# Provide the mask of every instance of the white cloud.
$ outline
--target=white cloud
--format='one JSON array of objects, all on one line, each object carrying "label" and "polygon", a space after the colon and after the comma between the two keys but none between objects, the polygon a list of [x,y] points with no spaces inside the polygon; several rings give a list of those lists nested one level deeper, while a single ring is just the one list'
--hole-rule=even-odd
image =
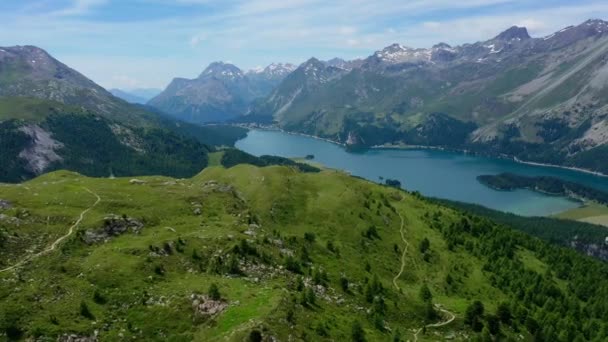
[{"label": "white cloud", "polygon": [[343,26],[338,29],[338,33],[342,35],[351,35],[356,33],[357,32],[357,28],[352,26]]},{"label": "white cloud", "polygon": [[360,44],[360,42],[356,39],[347,39],[346,44],[350,46],[356,46]]},{"label": "white cloud", "polygon": [[190,40],[190,44],[192,47],[196,47],[197,46],[202,42],[207,39],[207,35],[203,33],[199,33],[199,34],[192,36]]},{"label": "white cloud", "polygon": [[51,16],[72,16],[81,15],[86,13],[93,9],[94,7],[102,5],[108,2],[106,0],[72,0],[72,3],[68,7],[57,10],[50,13]]}]

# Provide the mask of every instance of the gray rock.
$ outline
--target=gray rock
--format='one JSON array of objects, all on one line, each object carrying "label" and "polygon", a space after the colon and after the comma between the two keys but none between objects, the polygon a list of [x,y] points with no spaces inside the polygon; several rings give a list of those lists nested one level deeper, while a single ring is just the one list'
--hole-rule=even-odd
[{"label": "gray rock", "polygon": [[96,336],[82,336],[74,334],[65,334],[57,338],[57,342],[97,342],[98,340]]},{"label": "gray rock", "polygon": [[118,236],[130,231],[133,233],[138,234],[144,226],[143,223],[133,218],[125,216],[121,217],[116,215],[110,215],[104,219],[104,226],[95,230],[86,230],[82,238],[86,244],[92,244],[106,241],[112,237]]},{"label": "gray rock", "polygon": [[228,307],[228,303],[224,300],[214,300],[205,295],[198,295],[194,294],[191,295],[192,303],[192,307],[195,313],[196,314],[202,316],[212,316],[216,315],[220,313]]},{"label": "gray rock", "polygon": [[12,203],[10,201],[6,200],[0,199],[0,209],[10,209],[12,207]]},{"label": "gray rock", "polygon": [[15,217],[9,216],[4,214],[0,214],[0,222],[3,222],[8,223],[14,225],[19,225],[21,222],[21,220]]}]

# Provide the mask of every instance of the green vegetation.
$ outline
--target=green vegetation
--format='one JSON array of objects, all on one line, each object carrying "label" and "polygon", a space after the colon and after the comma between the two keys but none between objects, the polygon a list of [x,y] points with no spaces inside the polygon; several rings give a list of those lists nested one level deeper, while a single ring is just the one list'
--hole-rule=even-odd
[{"label": "green vegetation", "polygon": [[[606,259],[604,243],[605,239],[608,234],[608,228],[585,222],[575,221],[567,219],[548,217],[526,217],[494,210],[478,205],[441,199],[433,199],[434,202],[468,212],[472,214],[482,216],[500,224],[537,237],[554,244],[574,248],[585,254],[599,258]],[[600,248],[589,248],[592,246],[597,246]]]},{"label": "green vegetation", "polygon": [[[9,339],[55,339],[65,334],[90,337],[98,330],[100,340],[163,340],[190,341],[287,339],[357,341],[415,340],[426,341],[449,338],[458,342],[478,338],[501,340],[518,339],[542,341],[603,340],[608,337],[608,265],[493,223],[488,219],[455,210],[400,190],[375,184],[330,170],[313,173],[295,172],[292,167],[239,165],[231,168],[210,167],[189,180],[156,176],[139,178],[136,184],[128,178],[89,178],[66,171],[53,172],[19,185],[3,185],[0,198],[11,205],[1,210],[0,232],[0,335]],[[80,215],[83,219],[69,235],[69,229]]]},{"label": "green vegetation", "polygon": [[165,124],[178,134],[193,138],[205,145],[212,146],[233,147],[237,141],[246,137],[248,130],[242,127],[225,125],[212,125],[202,126],[194,124],[182,122],[169,121]]},{"label": "green vegetation", "polygon": [[221,165],[228,168],[241,164],[249,164],[262,167],[266,166],[275,165],[291,166],[303,172],[319,172],[320,169],[307,163],[302,163],[296,162],[290,159],[276,156],[270,156],[266,155],[258,157],[236,149],[230,149],[223,151],[221,158]]},{"label": "green vegetation", "polygon": [[[0,170],[0,182],[16,182],[31,178],[40,173],[60,169],[66,169],[97,177],[106,176],[165,175],[175,177],[191,177],[208,165],[207,154],[214,150],[214,146],[232,146],[239,139],[246,135],[247,130],[239,127],[225,126],[201,126],[173,121],[150,113],[146,113],[149,117],[146,125],[134,126],[78,107],[65,105],[52,101],[28,98],[9,97],[0,99],[0,139],[3,147],[0,152],[0,162],[3,166]],[[46,133],[56,143],[51,151],[57,156],[46,162],[43,170],[36,169],[31,165],[37,165],[32,152],[22,154],[27,149],[35,149],[35,140],[24,131],[24,127]],[[134,106],[131,110],[140,114],[141,108]],[[48,147],[40,147],[40,151],[47,151]]]},{"label": "green vegetation", "polygon": [[207,165],[207,154],[209,149],[192,139],[187,139],[173,133],[157,129],[142,130],[134,129],[125,132],[122,141],[120,135],[113,134],[112,125],[99,117],[91,116],[53,115],[48,118],[46,124],[56,140],[61,142],[65,145],[60,151],[63,161],[49,169],[64,168],[77,171],[90,176],[107,176],[111,174],[117,176],[162,174],[177,177],[189,177]]},{"label": "green vegetation", "polygon": [[548,194],[573,197],[579,199],[594,201],[603,204],[608,204],[608,193],[576,183],[562,180],[558,178],[545,176],[535,177],[531,177],[508,173],[503,173],[498,175],[481,175],[477,177],[479,182],[489,187],[500,190],[528,189]]}]

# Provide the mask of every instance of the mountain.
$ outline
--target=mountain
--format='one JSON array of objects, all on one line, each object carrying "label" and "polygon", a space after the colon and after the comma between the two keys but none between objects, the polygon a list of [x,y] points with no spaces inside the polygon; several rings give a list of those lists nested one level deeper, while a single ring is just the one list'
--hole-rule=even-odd
[{"label": "mountain", "polygon": [[262,69],[254,69],[247,72],[246,75],[259,94],[263,94],[262,97],[268,94],[288,75],[296,69],[295,65],[287,63],[286,64],[280,63],[273,63]]},{"label": "mountain", "polygon": [[363,61],[359,59],[353,60],[348,61],[340,58],[332,58],[332,59],[322,62],[328,66],[333,67],[349,70],[351,70],[354,68],[360,67],[363,62]]},{"label": "mountain", "polygon": [[[15,182],[57,169],[69,169],[93,176],[145,174],[162,174],[184,177],[193,175],[207,164],[207,152],[211,149],[201,143],[209,130],[204,130],[168,118],[139,106],[132,105],[116,97],[84,76],[55,59],[42,49],[32,46],[0,47],[0,140],[3,146],[0,152],[0,182]],[[240,136],[241,132],[226,132]]]},{"label": "mountain", "polygon": [[[275,118],[285,124],[285,127],[289,127],[290,120],[299,120],[302,116],[306,116],[311,113],[312,107],[310,104],[309,96],[317,94],[317,90],[321,88],[324,84],[339,77],[347,72],[347,70],[332,66],[329,66],[315,58],[311,58],[300,66],[286,77],[271,93],[264,102],[258,103],[254,110],[253,115],[261,113],[273,113]],[[291,110],[297,107],[300,111]],[[310,117],[309,120],[315,120],[315,117]],[[285,115],[289,108],[289,115]],[[305,108],[299,108],[301,106]]]},{"label": "mountain", "polygon": [[23,184],[2,186],[0,214],[0,333],[9,340],[95,341],[99,340],[284,341],[293,340],[336,341],[495,340],[550,341],[607,340],[608,265],[555,246],[479,217],[436,204],[416,195],[365,181],[334,170],[305,174],[286,167],[257,167],[242,165],[230,168],[211,167],[192,178],[147,177],[108,179],[95,179],[64,171],[50,173]]},{"label": "mountain", "polygon": [[[608,23],[601,20],[589,20],[577,26],[568,27],[547,37],[532,38],[524,27],[512,27],[489,40],[457,46],[440,43],[430,48],[415,48],[394,44],[376,52],[351,69],[345,68],[311,87],[309,78],[290,75],[265,99],[257,102],[248,115],[270,121],[286,129],[324,137],[340,142],[365,147],[386,144],[418,144],[471,150],[492,155],[506,155],[532,161],[578,167],[608,173],[606,158],[608,137],[606,73],[608,62],[604,57],[608,52]],[[323,73],[342,64],[339,59],[316,66]],[[442,134],[445,130],[456,131],[455,136]]]},{"label": "mountain", "polygon": [[203,71],[198,78],[192,80],[181,78],[175,78],[163,92],[149,101],[149,105],[159,109],[181,120],[197,123],[226,121],[244,114],[252,101],[265,96],[288,74],[293,70],[293,66],[289,64],[272,64],[262,70],[252,71],[245,73],[237,67],[228,63],[214,62]]},{"label": "mountain", "polygon": [[119,89],[111,89],[109,90],[113,95],[126,101],[130,103],[139,104],[146,104],[148,101],[162,92],[162,90],[158,89],[146,88],[144,89],[135,89],[126,91]]}]

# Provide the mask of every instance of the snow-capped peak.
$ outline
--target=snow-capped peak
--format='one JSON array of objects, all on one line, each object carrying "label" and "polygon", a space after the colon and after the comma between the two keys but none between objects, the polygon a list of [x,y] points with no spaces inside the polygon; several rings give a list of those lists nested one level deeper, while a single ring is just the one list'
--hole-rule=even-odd
[{"label": "snow-capped peak", "polygon": [[395,43],[381,50],[374,53],[374,56],[383,61],[389,63],[417,62],[425,61],[429,61],[431,57],[432,51],[429,49],[416,49],[408,47]]},{"label": "snow-capped peak", "polygon": [[232,64],[221,62],[213,62],[204,70],[200,77],[209,77],[226,78],[233,79],[245,77],[244,76],[243,72],[237,67]]},{"label": "snow-capped peak", "polygon": [[257,74],[264,75],[268,77],[274,77],[285,76],[293,71],[297,68],[295,65],[288,63],[273,63],[265,67],[257,67],[247,72],[253,74]]}]

